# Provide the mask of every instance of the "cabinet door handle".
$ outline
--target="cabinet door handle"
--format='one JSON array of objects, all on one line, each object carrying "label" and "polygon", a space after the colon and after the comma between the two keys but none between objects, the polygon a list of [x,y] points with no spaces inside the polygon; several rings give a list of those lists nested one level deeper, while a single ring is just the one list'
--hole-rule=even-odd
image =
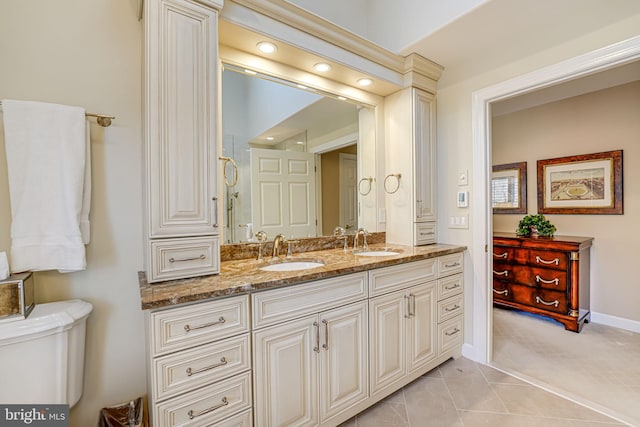
[{"label": "cabinet door handle", "polygon": [[460,332],[460,329],[456,327],[453,331],[449,332],[445,332],[445,335],[450,336],[452,336]]},{"label": "cabinet door handle", "polygon": [[416,296],[413,294],[409,294],[411,303],[411,310],[409,314],[414,317],[415,317],[416,303]]},{"label": "cabinet door handle", "polygon": [[410,303],[411,305],[410,296],[408,295],[404,295],[404,297],[406,300],[407,304],[405,308],[406,308],[406,313],[404,317],[408,319],[411,317],[411,308]]},{"label": "cabinet door handle", "polygon": [[559,279],[557,278],[552,279],[554,280],[547,280],[543,279],[538,275],[536,275],[536,281],[537,283],[541,282],[547,284],[555,284],[556,286],[559,285]]},{"label": "cabinet door handle", "polygon": [[179,262],[183,262],[197,260],[203,260],[207,257],[203,254],[200,255],[196,257],[184,258],[176,259],[172,257],[173,258],[169,258],[169,262],[172,263]]},{"label": "cabinet door handle", "polygon": [[192,368],[187,368],[186,370],[187,376],[192,376],[192,375],[207,371],[222,366],[226,365],[228,363],[225,357],[222,357],[219,363],[198,369],[194,370],[190,369]]},{"label": "cabinet door handle", "polygon": [[325,319],[323,319],[322,322],[324,324],[325,328],[325,342],[322,347],[324,348],[322,349],[328,350],[329,348],[328,346],[329,336],[328,321]]},{"label": "cabinet door handle", "polygon": [[214,221],[213,228],[217,228],[219,227],[218,222],[218,197],[212,197],[212,201],[214,202]]},{"label": "cabinet door handle", "polygon": [[319,326],[318,322],[314,322],[313,325],[316,329],[316,344],[314,348],[313,347],[313,351],[319,353],[320,351],[320,335]]},{"label": "cabinet door handle", "polygon": [[221,399],[221,403],[212,407],[203,410],[196,413],[192,410],[189,411],[187,415],[188,415],[189,419],[192,420],[197,417],[201,416],[216,410],[228,405],[229,403],[227,398],[226,396]]},{"label": "cabinet door handle", "polygon": [[497,294],[508,296],[508,289],[507,289],[500,291],[499,291],[495,289],[493,289],[493,292]]},{"label": "cabinet door handle", "polygon": [[197,326],[193,326],[193,327],[188,324],[187,323],[184,327],[185,332],[190,332],[190,331],[209,327],[225,323],[226,321],[224,317],[220,316],[218,320],[219,321],[212,322]]},{"label": "cabinet door handle", "polygon": [[556,266],[559,265],[559,258],[554,258],[554,259],[550,261],[542,259],[540,256],[536,256],[536,263],[539,263],[548,265],[555,264]]},{"label": "cabinet door handle", "polygon": [[537,303],[549,306],[555,306],[555,308],[558,308],[559,304],[559,301],[557,300],[552,301],[554,302],[547,302],[538,296],[536,296],[536,301]]},{"label": "cabinet door handle", "polygon": [[445,310],[447,312],[451,312],[459,309],[461,307],[457,304],[456,304],[452,307],[446,307]]},{"label": "cabinet door handle", "polygon": [[500,272],[493,270],[493,274],[495,275],[508,277],[508,270],[502,271]]},{"label": "cabinet door handle", "polygon": [[493,254],[494,258],[502,258],[506,259],[508,257],[508,253],[506,252],[505,252],[501,254],[496,254],[494,251]]},{"label": "cabinet door handle", "polygon": [[444,289],[448,291],[451,290],[455,289],[459,287],[460,287],[460,285],[456,283],[457,284],[453,284],[455,285],[448,287],[446,285]]}]

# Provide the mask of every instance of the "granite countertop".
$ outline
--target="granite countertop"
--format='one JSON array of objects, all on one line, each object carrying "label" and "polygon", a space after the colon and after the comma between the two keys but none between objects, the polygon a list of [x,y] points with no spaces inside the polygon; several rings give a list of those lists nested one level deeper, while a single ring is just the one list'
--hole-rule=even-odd
[{"label": "granite countertop", "polygon": [[292,258],[323,260],[325,265],[307,270],[270,272],[257,269],[266,262],[253,259],[247,259],[221,262],[221,274],[182,279],[151,284],[147,283],[144,272],[139,272],[140,293],[142,309],[152,309],[213,298],[247,293],[276,288],[363,271],[456,253],[464,251],[467,247],[454,245],[438,244],[412,247],[381,243],[369,245],[370,250],[387,248],[401,253],[397,255],[383,256],[355,256],[351,250],[345,253],[342,249],[329,249],[295,254]]}]

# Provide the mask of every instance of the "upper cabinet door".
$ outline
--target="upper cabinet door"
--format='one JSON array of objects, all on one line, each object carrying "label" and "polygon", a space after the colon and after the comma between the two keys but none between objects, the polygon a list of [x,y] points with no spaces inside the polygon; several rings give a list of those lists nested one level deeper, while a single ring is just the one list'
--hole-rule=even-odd
[{"label": "upper cabinet door", "polygon": [[413,102],[414,122],[415,184],[415,222],[436,221],[436,199],[435,195],[436,181],[436,126],[436,108],[435,97],[431,94],[414,88]]},{"label": "upper cabinet door", "polygon": [[147,174],[147,199],[149,214],[149,237],[169,237],[219,234],[217,206],[217,81],[217,12],[193,1],[181,0],[154,0],[146,2],[147,14],[145,33],[146,47],[146,117],[145,134]]}]

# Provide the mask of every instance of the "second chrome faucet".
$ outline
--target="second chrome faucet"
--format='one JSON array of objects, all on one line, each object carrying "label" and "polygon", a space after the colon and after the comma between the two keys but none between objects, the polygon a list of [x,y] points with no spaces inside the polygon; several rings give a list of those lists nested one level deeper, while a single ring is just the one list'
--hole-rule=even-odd
[{"label": "second chrome faucet", "polygon": [[368,234],[367,230],[363,228],[359,228],[356,232],[354,236],[354,238],[353,249],[355,253],[357,251],[358,243],[358,237],[362,234],[363,244],[362,248],[363,252],[368,250],[368,246],[366,238]]}]

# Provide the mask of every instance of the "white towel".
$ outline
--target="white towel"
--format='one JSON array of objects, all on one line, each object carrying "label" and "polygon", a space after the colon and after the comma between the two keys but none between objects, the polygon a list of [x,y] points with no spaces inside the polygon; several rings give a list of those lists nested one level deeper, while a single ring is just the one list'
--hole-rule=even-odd
[{"label": "white towel", "polygon": [[85,269],[86,264],[84,243],[88,243],[90,194],[90,160],[88,131],[84,108],[29,101],[3,100],[5,139],[7,157],[12,220],[11,229],[11,268],[13,272],[45,270],[76,271]]}]

